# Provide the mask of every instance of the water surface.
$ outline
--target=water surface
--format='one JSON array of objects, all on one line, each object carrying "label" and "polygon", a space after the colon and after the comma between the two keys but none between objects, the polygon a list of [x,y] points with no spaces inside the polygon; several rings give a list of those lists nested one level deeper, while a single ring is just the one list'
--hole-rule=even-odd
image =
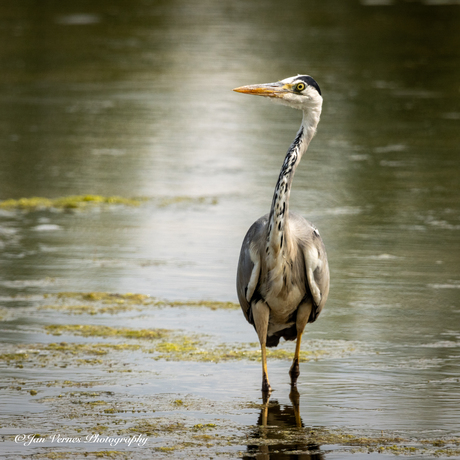
[{"label": "water surface", "polygon": [[[459,268],[460,225],[459,148],[460,134],[460,5],[451,1],[344,1],[234,2],[227,4],[202,0],[194,2],[112,1],[68,3],[25,1],[0,5],[0,200],[39,196],[49,198],[86,194],[146,198],[139,206],[97,206],[80,211],[0,209],[0,301],[4,352],[58,340],[42,330],[48,324],[103,324],[114,327],[165,328],[208,337],[213,344],[255,343],[256,336],[239,311],[185,306],[110,314],[77,316],[38,308],[47,302],[42,296],[61,292],[135,292],[170,301],[236,301],[234,282],[240,243],[251,223],[269,210],[273,189],[283,157],[299,125],[301,113],[258,99],[231,92],[232,87],[273,81],[303,72],[314,76],[323,91],[324,107],[318,132],[296,173],[290,207],[316,223],[327,246],[332,280],[330,296],[324,313],[306,332],[304,349],[320,340],[325,348],[351,345],[355,351],[301,364],[299,411],[304,426],[399,434],[417,439],[459,436],[460,273]],[[144,355],[126,356],[125,363],[134,363],[127,381],[136,397],[206,398],[216,404],[260,403],[260,363],[247,361],[212,363],[154,361]],[[3,434],[10,436],[23,426],[48,425],[55,402],[38,402],[23,389],[34,382],[41,392],[51,381],[95,381],[105,391],[118,392],[121,399],[129,396],[102,368],[16,367],[7,363],[2,368]],[[293,405],[289,395],[288,360],[268,362],[274,394],[271,408],[291,426]],[[228,409],[196,411],[198,421],[225,412],[242,436],[252,436],[261,416],[260,409]],[[339,459],[345,453],[317,453],[306,446],[290,450]],[[254,457],[259,451],[235,442],[235,450]],[[10,446],[11,455],[31,455],[37,450]],[[162,412],[173,419],[179,412],[168,407]],[[82,340],[70,335],[61,338],[68,342]],[[59,394],[51,387],[41,397]]]}]

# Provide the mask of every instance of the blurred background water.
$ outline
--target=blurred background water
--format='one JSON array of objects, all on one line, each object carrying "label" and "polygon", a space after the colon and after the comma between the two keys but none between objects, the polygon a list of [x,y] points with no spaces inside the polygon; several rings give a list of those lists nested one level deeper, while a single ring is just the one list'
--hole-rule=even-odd
[{"label": "blurred background water", "polygon": [[[15,308],[24,296],[63,291],[137,292],[171,300],[204,299],[236,301],[234,282],[240,244],[249,225],[269,210],[273,189],[285,152],[298,129],[301,113],[230,91],[237,86],[275,81],[299,73],[312,75],[320,85],[324,99],[323,113],[317,134],[295,175],[290,207],[317,224],[328,250],[332,280],[330,296],[324,313],[310,329],[312,337],[360,341],[380,350],[380,355],[357,363],[320,364],[298,388],[308,401],[303,416],[316,423],[333,423],[350,418],[350,411],[370,406],[382,411],[357,419],[360,425],[391,427],[393,422],[403,429],[437,429],[459,434],[460,268],[460,2],[449,0],[401,1],[395,0],[217,1],[205,0],[186,1],[112,0],[66,2],[47,0],[5,1],[0,6],[0,200],[37,196],[52,198],[80,194],[150,198],[138,207],[106,207],[78,212],[0,210],[0,299],[3,306]],[[234,321],[215,327],[214,333],[228,333],[228,327],[241,327],[253,341],[256,336],[238,311]],[[192,323],[177,319],[178,328],[194,327]],[[250,388],[259,389],[259,375]]]}]

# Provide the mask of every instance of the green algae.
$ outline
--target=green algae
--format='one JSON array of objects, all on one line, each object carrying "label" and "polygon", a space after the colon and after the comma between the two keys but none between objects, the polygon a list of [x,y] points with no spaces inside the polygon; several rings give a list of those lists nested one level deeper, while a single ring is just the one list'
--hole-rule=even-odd
[{"label": "green algae", "polygon": [[200,424],[196,424],[191,428],[194,430],[203,430],[211,428],[216,428],[216,424],[212,423],[208,423],[206,424],[199,423]]},{"label": "green algae", "polygon": [[0,354],[0,361],[5,361],[8,363],[13,361],[14,362],[23,361],[29,359],[29,354],[24,352],[18,352],[14,353],[6,353]]},{"label": "green algae", "polygon": [[[96,366],[107,365],[112,366],[111,362],[107,358],[117,352],[134,351],[141,350],[141,345],[134,343],[72,343],[63,342],[59,343],[39,344],[28,344],[27,354],[20,349],[15,352],[5,353],[0,355],[0,363],[10,366],[24,368],[25,366],[30,367],[42,367],[56,366],[58,362],[60,367],[75,366]],[[63,383],[67,386],[89,386],[93,383],[82,383],[67,381]],[[48,385],[53,386],[58,385],[58,383]],[[123,371],[130,371],[130,369],[123,369]]]},{"label": "green algae", "polygon": [[116,328],[108,326],[96,325],[56,325],[45,325],[45,330],[49,333],[55,335],[60,335],[69,333],[79,335],[86,337],[120,337],[132,339],[152,340],[156,340],[164,338],[171,333],[170,331],[165,329],[134,329],[122,327],[123,328]]},{"label": "green algae", "polygon": [[236,303],[232,302],[212,301],[203,300],[195,301],[172,301],[162,300],[158,301],[157,305],[161,305],[175,307],[181,307],[185,306],[190,307],[204,307],[208,308],[212,310],[225,309],[239,309],[240,305]]},{"label": "green algae", "polygon": [[110,343],[73,343],[61,342],[59,343],[52,343],[44,345],[42,349],[50,351],[55,351],[67,354],[71,354],[75,355],[83,353],[98,355],[105,355],[112,351],[124,351],[126,350],[133,351],[141,349],[139,344],[132,344],[120,343],[116,344]]},{"label": "green algae", "polygon": [[135,307],[128,305],[101,305],[97,306],[93,305],[45,305],[40,307],[41,310],[52,310],[64,312],[72,314],[80,315],[85,314],[91,315],[104,314],[115,314],[136,309]]},{"label": "green algae", "polygon": [[51,387],[70,388],[90,388],[99,384],[97,381],[86,381],[82,382],[67,380],[62,381],[58,380],[54,380],[56,381],[47,382],[45,387]]},{"label": "green algae", "polygon": [[307,433],[311,441],[318,444],[326,444],[330,445],[332,444],[356,446],[363,446],[370,447],[386,445],[393,445],[410,442],[408,440],[398,436],[381,436],[377,437],[361,436],[347,432],[343,430],[330,430],[323,428],[318,428],[306,432]]},{"label": "green algae", "polygon": [[[141,435],[149,437],[143,451],[123,451],[124,459],[153,458],[157,453],[171,454],[175,452],[181,458],[201,458],[204,448],[209,454],[206,458],[214,456],[219,452],[219,458],[235,458],[235,453],[240,449],[237,456],[248,455],[247,448],[251,448],[251,456],[258,458],[259,454],[271,452],[275,449],[287,452],[295,449],[296,455],[316,452],[320,446],[332,446],[334,452],[347,454],[362,453],[379,453],[410,457],[414,455],[452,457],[459,456],[460,438],[421,439],[413,436],[407,438],[390,433],[373,436],[371,432],[351,431],[346,428],[339,429],[320,427],[302,427],[287,425],[280,419],[276,425],[266,425],[248,426],[232,421],[233,415],[249,409],[258,412],[265,405],[254,406],[254,402],[214,401],[187,395],[177,395],[157,394],[152,397],[139,397],[135,395],[122,394],[118,392],[70,392],[36,401],[51,407],[57,416],[48,423],[49,433],[39,433],[43,439],[58,430],[70,437],[78,435],[83,437],[91,433],[97,433],[112,437],[132,436]],[[26,418],[21,421],[21,427],[27,430],[35,423],[32,417],[29,422]],[[64,458],[78,458],[76,452],[69,452]],[[269,408],[276,410],[277,402],[269,403]],[[46,452],[40,452],[40,456],[33,458],[46,458]],[[150,415],[157,410],[163,415],[155,416]],[[215,417],[209,420],[211,413]]]},{"label": "green algae", "polygon": [[161,446],[163,447],[156,447],[155,450],[159,452],[172,452],[177,449],[175,448],[177,447],[165,447]]},{"label": "green algae", "polygon": [[[55,365],[73,365],[89,366],[82,374],[87,381],[55,380],[55,374],[50,382],[34,382],[27,387],[25,380],[15,380],[5,390],[22,397],[32,395],[34,404],[42,404],[57,417],[46,421],[49,432],[60,430],[66,434],[96,432],[119,436],[145,434],[149,436],[148,446],[141,457],[138,450],[134,452],[113,453],[113,458],[139,459],[144,458],[198,458],[209,452],[206,458],[232,458],[245,455],[255,457],[271,449],[297,450],[295,454],[317,452],[318,446],[333,446],[329,452],[336,451],[347,453],[377,453],[410,457],[416,455],[423,456],[458,457],[460,453],[460,438],[421,439],[415,435],[407,439],[392,433],[377,435],[373,432],[347,429],[330,429],[319,427],[250,426],[229,421],[244,413],[252,413],[255,421],[264,406],[253,401],[211,401],[184,394],[159,395],[134,391],[134,394],[123,393],[123,387],[157,378],[162,372],[151,372],[158,364],[128,367],[135,352],[148,353],[149,358],[176,361],[221,362],[236,360],[260,361],[260,352],[258,343],[234,344],[215,343],[213,338],[202,336],[186,336],[176,331],[168,331],[154,338],[139,332],[152,329],[139,329],[51,325],[49,332],[107,339],[105,343],[77,343],[63,342],[9,346],[0,357],[7,365],[38,365],[52,370]],[[61,299],[66,305],[70,302],[83,302],[87,305],[142,307],[153,304],[157,300],[137,294],[75,293],[74,297],[63,295]],[[301,344],[309,351],[301,350],[301,360],[321,359],[356,352],[354,345],[343,341],[305,341]],[[42,420],[39,415],[27,414],[15,423],[12,417],[12,428],[33,432]],[[293,360],[293,346],[292,351],[282,348],[268,350],[268,359]],[[39,452],[33,458],[50,458],[51,452]],[[80,459],[77,452],[68,452],[63,458]],[[88,391],[75,391],[75,388],[97,387]],[[99,455],[110,457],[112,451],[101,451]],[[259,445],[259,452],[245,450]],[[112,386],[113,392],[100,391]],[[120,372],[133,372],[129,377]],[[87,456],[96,459],[94,452]],[[112,377],[111,372],[121,373]]]},{"label": "green algae", "polygon": [[248,440],[248,444],[262,446],[283,444],[290,445],[303,445],[307,450],[309,446],[325,446],[329,445],[342,446],[341,451],[352,453],[381,453],[411,456],[415,454],[425,455],[433,453],[433,449],[440,442],[445,442],[450,445],[441,453],[439,449],[434,451],[434,455],[453,456],[458,455],[457,445],[460,441],[460,438],[447,440],[436,439],[430,440],[409,439],[392,435],[371,436],[348,432],[344,429],[328,429],[323,427],[311,428],[292,428],[282,429],[276,426],[259,426],[254,428],[255,433],[259,432],[263,435]]},{"label": "green algae", "polygon": [[[261,361],[261,351],[257,344],[242,344],[234,345],[222,344],[214,345],[198,340],[185,337],[177,339],[173,342],[168,341],[160,342],[154,347],[157,354],[154,358],[176,361],[220,362],[246,360],[251,361]],[[300,362],[307,362],[313,359],[330,356],[332,350],[318,350],[312,351],[300,350]],[[281,360],[293,360],[293,352],[285,349],[276,349],[274,350],[267,350],[267,358]],[[347,352],[352,352],[353,348],[351,346]]]},{"label": "green algae", "polygon": [[[128,198],[117,196],[104,196],[89,194],[84,195],[73,195],[55,198],[54,199],[43,197],[34,197],[14,199],[8,199],[0,201],[0,209],[11,210],[17,209],[24,211],[49,210],[49,209],[66,210],[81,210],[93,206],[115,205],[132,206],[138,206],[142,203],[153,198],[142,197]],[[173,196],[171,197],[161,197],[153,199],[157,206],[161,208],[179,204],[192,205],[216,205],[218,201],[217,197],[200,196],[196,197],[190,196]]]},{"label": "green algae", "polygon": [[156,354],[155,359],[162,359],[178,361],[189,361],[191,360],[202,361],[204,360],[197,357],[201,356],[202,350],[201,348],[204,344],[200,341],[191,339],[186,337],[181,338],[177,338],[174,342],[166,341],[156,344],[155,349]]},{"label": "green algae", "polygon": [[[56,460],[63,459],[82,458],[82,456],[75,452],[68,451],[50,452],[34,454],[34,459],[45,459]],[[127,453],[120,451],[96,451],[84,454],[83,458],[87,458],[118,459],[127,459]]]},{"label": "green algae", "polygon": [[[61,356],[68,358],[65,362],[60,358],[61,366],[86,364],[90,366],[107,364],[104,357],[114,357],[113,353],[128,351],[138,351],[151,354],[153,359],[180,362],[211,362],[215,363],[241,360],[254,361],[261,361],[261,353],[258,347],[254,348],[252,344],[242,344],[234,345],[209,343],[203,338],[197,338],[155,330],[134,330],[126,328],[108,328],[104,326],[59,325],[50,325],[45,327],[49,332],[59,335],[65,333],[93,337],[139,339],[143,341],[148,340],[148,346],[138,342],[132,343],[78,343],[64,342],[45,344],[28,345],[28,352],[20,351],[0,355],[0,361],[4,361],[8,365],[20,365],[43,366]],[[305,362],[314,359],[327,358],[335,354],[334,350],[320,349],[313,351],[300,350],[300,361]],[[293,357],[293,351],[279,349],[269,351],[267,358],[290,361]],[[131,369],[125,369],[124,372],[131,372]]]},{"label": "green algae", "polygon": [[80,358],[76,360],[77,365],[78,364],[82,364],[95,365],[102,364],[105,362],[101,359],[91,358]]},{"label": "green algae", "polygon": [[126,458],[126,454],[125,452],[117,451],[99,451],[92,454],[97,458],[104,458],[115,459],[121,457]]},{"label": "green algae", "polygon": [[0,209],[18,209],[26,211],[30,211],[52,209],[83,209],[89,206],[100,205],[112,205],[139,206],[146,198],[139,198],[135,199],[112,196],[107,197],[96,195],[73,195],[52,199],[41,197],[36,197],[4,200],[0,202]]},{"label": "green algae", "polygon": [[114,303],[116,304],[133,303],[139,304],[151,300],[149,295],[129,293],[124,294],[101,292],[96,292],[62,292],[55,294],[45,294],[45,298],[52,296],[54,296],[60,299],[75,299],[85,301],[97,302]]},{"label": "green algae", "polygon": [[[10,366],[46,367],[50,362],[59,363],[61,367],[86,365],[90,366],[111,365],[111,360],[116,359],[118,353],[139,351],[151,355],[152,359],[180,362],[210,362],[214,363],[245,360],[250,361],[261,361],[261,353],[258,344],[253,343],[229,344],[217,344],[210,342],[206,336],[193,337],[162,329],[142,329],[114,328],[105,326],[85,325],[49,325],[44,327],[48,333],[59,335],[65,334],[80,335],[85,337],[120,338],[128,339],[129,342],[82,343],[66,342],[60,342],[45,344],[28,344],[25,351],[22,345],[18,345],[7,353],[0,354],[0,361]],[[336,357],[337,350],[333,348],[319,348],[315,350],[301,350],[300,361],[305,362],[318,359]],[[280,348],[267,352],[268,359],[289,361],[293,360],[293,351]],[[114,368],[108,372],[132,372],[132,368]],[[340,349],[340,354],[353,353],[354,348],[350,346],[346,349]]]},{"label": "green algae", "polygon": [[232,302],[205,300],[188,300],[188,301],[157,299],[144,294],[128,293],[123,294],[102,292],[62,292],[55,294],[45,294],[44,299],[55,299],[56,304],[43,305],[38,308],[44,310],[53,310],[65,312],[73,314],[87,314],[92,315],[108,313],[113,314],[134,310],[141,311],[146,307],[204,307],[212,310],[229,309],[240,309],[239,304]]},{"label": "green algae", "polygon": [[61,292],[56,294],[45,294],[44,299],[55,299],[57,303],[49,305],[43,305],[38,308],[42,310],[51,310],[60,311],[72,314],[87,314],[91,315],[102,314],[115,314],[132,310],[141,310],[143,306],[157,303],[147,295],[130,293],[122,294],[102,292]]}]

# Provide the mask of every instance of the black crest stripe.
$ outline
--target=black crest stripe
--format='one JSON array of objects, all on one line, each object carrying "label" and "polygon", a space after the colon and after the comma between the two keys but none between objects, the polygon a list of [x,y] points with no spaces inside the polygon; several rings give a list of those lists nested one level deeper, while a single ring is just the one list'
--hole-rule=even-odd
[{"label": "black crest stripe", "polygon": [[314,87],[318,92],[321,96],[321,91],[319,86],[317,82],[310,76],[306,75],[302,75],[304,76],[299,76],[298,79],[303,81],[308,85]]}]

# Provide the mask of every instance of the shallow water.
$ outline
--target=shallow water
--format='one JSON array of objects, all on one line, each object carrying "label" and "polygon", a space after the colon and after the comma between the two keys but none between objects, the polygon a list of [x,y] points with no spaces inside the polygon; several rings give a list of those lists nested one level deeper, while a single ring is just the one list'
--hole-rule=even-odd
[{"label": "shallow water", "polygon": [[[187,336],[204,336],[203,348],[247,346],[257,338],[239,310],[190,306],[139,306],[122,312],[75,315],[68,311],[41,309],[50,301],[44,295],[68,292],[138,293],[173,301],[236,301],[234,282],[240,243],[251,222],[268,211],[282,158],[300,123],[300,113],[230,91],[240,85],[277,80],[298,73],[311,73],[322,89],[324,108],[318,132],[295,175],[290,207],[317,224],[328,250],[332,284],[328,303],[319,320],[307,329],[302,350],[318,349],[323,353],[301,364],[299,413],[303,426],[376,437],[382,432],[418,442],[416,455],[435,456],[435,447],[420,449],[421,440],[460,437],[460,274],[459,270],[460,222],[459,148],[460,142],[460,4],[450,1],[283,2],[193,2],[107,1],[71,3],[25,1],[0,5],[0,200],[38,197],[54,198],[85,194],[145,198],[139,206],[97,205],[75,210],[0,208],[0,320],[2,356],[53,342],[98,343],[113,339],[47,334],[44,327],[51,324],[88,324],[135,328],[166,328]],[[80,383],[91,382],[91,391],[106,393],[108,404],[119,400],[167,423],[183,420],[188,428],[212,419],[218,434],[199,445],[179,447],[173,432],[159,429],[142,455],[191,457],[209,449],[212,454],[253,458],[337,458],[378,454],[356,451],[334,438],[317,437],[315,446],[261,428],[260,363],[245,358],[215,362],[154,359],[147,352],[113,351],[100,363],[76,362],[89,356],[45,358],[44,350],[43,363],[34,358],[2,362],[1,431],[10,456],[54,453],[55,445],[27,447],[10,440],[20,432],[49,434],[57,429],[52,414],[62,414]],[[273,388],[267,424],[297,429],[288,378],[289,359],[270,359],[269,374]],[[97,422],[79,412],[75,422],[85,433],[93,429]],[[65,445],[58,448],[81,455],[87,447]],[[189,398],[188,408],[170,402]],[[386,449],[378,457],[396,454]],[[224,446],[224,437],[235,436]]]}]

